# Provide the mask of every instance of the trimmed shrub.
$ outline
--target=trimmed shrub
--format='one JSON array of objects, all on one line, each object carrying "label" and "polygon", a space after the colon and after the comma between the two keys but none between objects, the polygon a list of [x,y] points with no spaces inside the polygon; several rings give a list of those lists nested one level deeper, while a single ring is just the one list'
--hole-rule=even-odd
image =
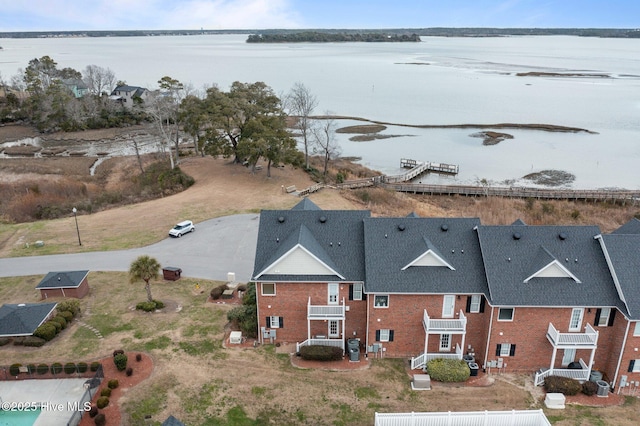
[{"label": "trimmed shrub", "polygon": [[592,381],[587,381],[582,384],[582,389],[581,391],[584,395],[591,396],[595,395],[597,392],[598,384]]},{"label": "trimmed shrub", "polygon": [[124,354],[124,350],[120,349],[118,350],[114,350],[113,354],[113,358],[114,357],[119,354]]},{"label": "trimmed shrub", "polygon": [[60,322],[52,320],[47,321],[45,324],[49,324],[53,326],[55,328],[56,332],[56,334],[60,332],[62,329],[62,325]]},{"label": "trimmed shrub", "polygon": [[51,320],[52,321],[59,323],[61,325],[61,329],[65,329],[67,325],[67,321],[63,316],[59,315],[58,315]]},{"label": "trimmed shrub", "polygon": [[136,309],[138,310],[142,310],[146,312],[151,312],[164,307],[164,303],[160,301],[156,300],[154,300],[150,302],[149,301],[141,302],[136,305]]},{"label": "trimmed shrub", "polygon": [[0,346],[3,346],[9,344],[11,342],[11,338],[5,337],[0,337]]},{"label": "trimmed shrub", "polygon": [[109,380],[107,385],[109,389],[114,389],[118,388],[119,384],[119,381],[116,379],[112,379],[110,380]]},{"label": "trimmed shrub", "polygon": [[31,347],[39,347],[43,346],[46,342],[47,341],[39,337],[32,336],[28,336],[26,337],[25,337],[22,343],[24,346]]},{"label": "trimmed shrub", "polygon": [[133,369],[130,367],[128,367],[125,372],[126,374],[126,376],[131,376],[133,373]]},{"label": "trimmed shrub", "polygon": [[85,362],[79,362],[77,365],[77,371],[80,373],[84,373],[87,371],[88,367],[87,363]]},{"label": "trimmed shrub", "polygon": [[67,311],[71,313],[74,318],[79,312],[80,314],[80,304],[79,300],[75,299],[69,299],[58,303],[56,307],[58,312],[65,311]]},{"label": "trimmed shrub", "polygon": [[123,371],[126,369],[127,365],[128,357],[124,354],[118,354],[114,356],[114,363],[118,371]]},{"label": "trimmed shrub", "polygon": [[91,405],[91,407],[89,411],[89,416],[92,418],[96,417],[99,413],[97,406],[93,405]]},{"label": "trimmed shrub", "polygon": [[307,360],[326,361],[330,361],[341,360],[343,356],[343,352],[341,348],[337,347],[326,346],[316,345],[311,345],[309,346],[303,346],[300,350],[300,354],[303,359]]},{"label": "trimmed shrub", "polygon": [[97,408],[102,409],[109,405],[109,397],[103,396],[102,396],[98,398],[96,402]]},{"label": "trimmed shrub", "polygon": [[9,371],[11,376],[18,376],[20,372],[19,369],[22,365],[23,364],[15,363],[9,367]]},{"label": "trimmed shrub", "polygon": [[13,345],[16,346],[23,346],[25,337],[23,336],[18,336],[20,337],[15,337],[13,340]]},{"label": "trimmed shrub", "polygon": [[100,368],[101,364],[100,362],[95,361],[90,364],[90,371],[95,372]]},{"label": "trimmed shrub", "polygon": [[37,370],[36,370],[38,374],[43,375],[49,372],[49,366],[46,364],[42,363],[37,366]]},{"label": "trimmed shrub", "polygon": [[544,387],[547,393],[561,393],[565,395],[576,395],[582,391],[582,385],[577,380],[565,377],[557,376],[550,376],[545,378]]},{"label": "trimmed shrub", "polygon": [[105,397],[110,397],[111,395],[112,389],[108,388],[103,388],[100,393],[100,396]]},{"label": "trimmed shrub", "polygon": [[36,372],[37,368],[38,367],[34,364],[29,364],[27,365],[28,373],[30,374],[34,374]]},{"label": "trimmed shrub", "polygon": [[53,375],[58,374],[63,371],[63,367],[61,363],[57,362],[56,362],[51,365],[50,370]]},{"label": "trimmed shrub", "polygon": [[237,286],[236,289],[239,292],[243,292],[243,293],[247,291],[247,285],[245,284],[241,284]]},{"label": "trimmed shrub", "polygon": [[222,295],[224,291],[228,289],[228,287],[225,283],[212,289],[210,293],[211,299],[215,300],[219,299]]},{"label": "trimmed shrub", "polygon": [[95,416],[94,421],[96,426],[105,426],[106,424],[106,418],[104,414],[102,413],[100,413]]},{"label": "trimmed shrub", "polygon": [[140,362],[142,359],[142,355],[138,353],[135,358],[137,362]]},{"label": "trimmed shrub", "polygon": [[57,333],[57,329],[55,326],[48,323],[45,323],[40,326],[34,331],[33,336],[35,336],[44,339],[45,341],[49,341],[53,339]]},{"label": "trimmed shrub", "polygon": [[75,363],[71,362],[64,364],[64,369],[65,373],[70,374],[72,374],[76,372],[77,370]]},{"label": "trimmed shrub", "polygon": [[463,360],[437,358],[427,362],[427,370],[432,380],[444,382],[462,382],[467,380],[470,376],[470,370],[468,364]]},{"label": "trimmed shrub", "polygon": [[73,318],[74,317],[72,312],[68,311],[59,311],[57,315],[63,318],[67,321],[67,323],[71,321]]}]

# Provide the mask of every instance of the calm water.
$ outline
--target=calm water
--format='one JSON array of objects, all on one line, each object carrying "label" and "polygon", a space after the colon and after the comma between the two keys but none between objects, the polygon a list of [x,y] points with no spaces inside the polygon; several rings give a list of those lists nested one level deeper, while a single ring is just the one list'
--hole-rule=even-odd
[{"label": "calm water", "polygon": [[40,414],[41,410],[38,410],[31,411],[8,411],[0,410],[0,426],[32,426],[35,422]]},{"label": "calm water", "polygon": [[[48,39],[0,39],[0,74],[7,80],[33,58],[49,55],[62,67],[72,67],[79,70],[90,64],[111,68],[119,79],[131,84],[155,88],[160,77],[168,75],[199,88],[216,84],[225,91],[234,80],[246,82],[265,81],[278,95],[287,92],[295,82],[302,82],[318,97],[320,105],[317,111],[403,124],[522,123],[543,123],[585,128],[598,134],[566,134],[516,130],[504,130],[516,137],[494,146],[482,146],[481,139],[469,137],[477,130],[428,130],[391,126],[383,133],[404,136],[370,142],[350,142],[347,135],[337,135],[345,155],[362,157],[363,164],[387,173],[398,173],[400,157],[461,165],[457,178],[423,177],[424,182],[472,183],[484,178],[496,183],[521,184],[518,179],[529,173],[546,169],[564,170],[577,175],[573,188],[622,187],[636,189],[640,187],[640,40],[563,37],[443,38],[424,38],[422,43],[377,44],[361,43],[255,45],[245,43],[246,36],[220,36]],[[517,77],[515,73],[532,71],[604,74],[612,78]],[[356,123],[344,119],[336,124],[340,126]]]}]

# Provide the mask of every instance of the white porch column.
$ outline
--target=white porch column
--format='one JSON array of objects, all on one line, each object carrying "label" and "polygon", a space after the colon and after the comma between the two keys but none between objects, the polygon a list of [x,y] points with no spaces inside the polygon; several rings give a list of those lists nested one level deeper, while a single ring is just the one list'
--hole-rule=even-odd
[{"label": "white porch column", "polygon": [[557,353],[557,349],[555,345],[554,344],[553,351],[550,368],[553,374],[554,367]]},{"label": "white porch column", "polygon": [[589,376],[590,376],[594,360],[596,349],[597,348],[593,348],[591,351],[590,359],[589,361],[588,368],[588,372]]}]

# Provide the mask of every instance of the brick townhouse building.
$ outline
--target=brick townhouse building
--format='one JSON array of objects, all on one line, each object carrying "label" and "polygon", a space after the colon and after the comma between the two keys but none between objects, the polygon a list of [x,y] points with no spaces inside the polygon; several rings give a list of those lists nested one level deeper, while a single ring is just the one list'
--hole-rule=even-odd
[{"label": "brick townhouse building", "polygon": [[368,356],[410,358],[412,368],[421,368],[430,358],[441,357],[474,360],[483,368],[502,368],[512,371],[535,373],[539,385],[547,375],[560,374],[586,381],[596,369],[613,386],[640,380],[640,235],[640,222],[636,218],[613,233],[602,235],[596,226],[529,226],[519,220],[507,226],[483,226],[478,218],[371,217],[369,211],[323,210],[306,198],[290,210],[266,210],[261,212],[253,279],[257,286],[259,339],[263,342],[296,342],[298,346],[316,344],[346,347],[346,339],[359,339],[362,352]]}]

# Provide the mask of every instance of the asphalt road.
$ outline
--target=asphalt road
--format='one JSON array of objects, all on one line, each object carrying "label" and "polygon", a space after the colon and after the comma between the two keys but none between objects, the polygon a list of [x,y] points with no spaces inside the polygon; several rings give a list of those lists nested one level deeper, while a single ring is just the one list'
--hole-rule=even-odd
[{"label": "asphalt road", "polygon": [[242,214],[213,219],[195,224],[197,230],[180,238],[167,238],[153,245],[134,249],[103,252],[89,252],[70,254],[7,258],[0,259],[0,277],[8,277],[45,274],[54,271],[84,270],[95,271],[128,271],[131,262],[141,255],[148,255],[157,259],[163,267],[171,266],[182,268],[182,276],[195,278],[227,281],[228,272],[235,273],[236,281],[248,282],[251,278],[255,253],[259,221],[259,214]]}]

